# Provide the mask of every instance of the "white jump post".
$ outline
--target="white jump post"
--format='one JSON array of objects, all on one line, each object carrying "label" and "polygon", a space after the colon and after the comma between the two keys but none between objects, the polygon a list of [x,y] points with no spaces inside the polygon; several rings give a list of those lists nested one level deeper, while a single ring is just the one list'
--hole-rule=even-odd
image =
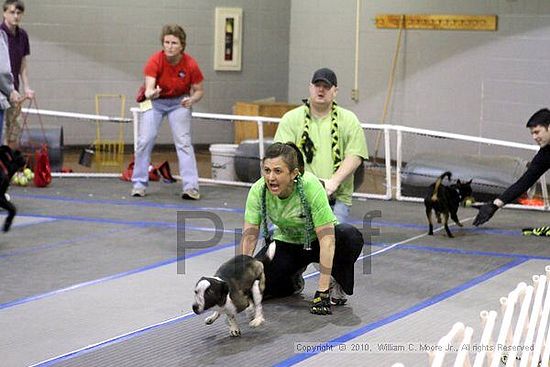
[{"label": "white jump post", "polygon": [[[538,325],[537,335],[531,360],[531,366],[537,366],[542,354],[543,344],[545,340],[546,330],[548,325],[550,310],[550,289],[546,289],[546,295],[542,311]],[[550,269],[546,267],[547,274],[546,278],[549,279],[548,273]],[[548,365],[548,359],[544,362]]]},{"label": "white jump post", "polygon": [[[534,291],[534,287],[530,285],[531,286],[525,286],[522,293],[520,294],[521,302],[521,307],[511,344],[513,347],[509,354],[506,366],[515,366],[515,362],[518,354],[518,348],[522,346],[521,339],[526,333],[529,315],[529,311],[531,306],[532,299]],[[519,284],[525,284],[524,282]]]},{"label": "white jump post", "polygon": [[[453,326],[449,332],[439,340],[438,345],[439,349],[435,352],[428,352],[431,367],[442,367],[446,354],[450,351],[449,348],[456,341],[460,341],[461,348],[462,350],[462,345],[467,345],[464,343],[471,343],[471,337],[473,333],[473,329],[470,327],[465,327],[463,323],[457,321]],[[466,356],[465,360],[467,360],[466,364],[461,366],[468,367],[470,366],[469,360]]]},{"label": "white jump post", "polygon": [[469,354],[470,349],[471,351],[472,339],[474,331],[472,327],[466,327],[464,331],[464,336],[462,341],[460,344],[456,359],[453,367],[471,367],[471,364]]},{"label": "white jump post", "polygon": [[485,364],[486,356],[489,361],[492,357],[492,352],[488,350],[488,347],[493,345],[492,336],[494,328],[496,323],[497,313],[496,311],[481,311],[480,316],[483,329],[482,335],[480,340],[480,344],[481,350],[478,352],[474,361],[474,367],[483,367]]},{"label": "white jump post", "polygon": [[[527,332],[524,343],[524,345],[529,347],[534,345],[534,339],[535,333],[539,325],[541,311],[544,292],[546,287],[547,279],[546,275],[536,275],[532,277],[535,289],[535,298],[533,304]],[[529,349],[523,349],[521,356],[520,367],[527,367],[532,357]]]},{"label": "white jump post", "polygon": [[495,367],[499,366],[502,354],[502,350],[501,346],[510,345],[511,341],[511,331],[512,319],[514,315],[515,308],[520,292],[526,287],[526,283],[520,283],[514,290],[509,293],[508,297],[502,297],[500,300],[502,312],[504,314],[497,340],[497,347],[494,352],[490,366]]}]

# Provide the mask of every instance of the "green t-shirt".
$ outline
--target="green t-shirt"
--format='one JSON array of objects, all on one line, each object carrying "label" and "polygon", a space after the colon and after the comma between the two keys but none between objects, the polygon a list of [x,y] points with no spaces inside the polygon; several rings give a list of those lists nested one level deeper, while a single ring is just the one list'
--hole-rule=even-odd
[{"label": "green t-shirt", "polygon": [[[310,137],[315,147],[315,152],[313,160],[310,164],[305,163],[305,169],[322,179],[330,179],[334,172],[332,150],[332,140],[331,129],[332,125],[331,114],[319,120],[312,117],[309,130]],[[339,132],[339,144],[343,161],[347,156],[354,155],[368,159],[368,151],[364,132],[355,114],[337,105],[336,109],[338,116],[337,120]],[[298,147],[301,141],[305,123],[306,106],[300,106],[286,113],[281,119],[274,138],[275,142],[294,142]],[[348,205],[352,204],[351,196],[353,192],[353,175],[350,175],[339,187],[335,194],[335,198]]]},{"label": "green t-shirt", "polygon": [[[274,195],[268,190],[266,192],[266,205],[268,218],[276,227],[274,233],[274,239],[290,243],[305,244],[305,230],[306,218],[302,210],[299,194],[295,188],[292,194],[285,199],[281,199]],[[311,214],[313,222],[315,228],[332,223],[336,225],[337,221],[329,205],[325,190],[317,177],[306,171],[302,178],[305,197],[311,209]],[[261,209],[262,191],[265,184],[263,177],[254,183],[248,194],[245,211],[245,221],[252,224],[261,226]],[[313,240],[317,238],[314,229],[310,235],[310,239]]]}]

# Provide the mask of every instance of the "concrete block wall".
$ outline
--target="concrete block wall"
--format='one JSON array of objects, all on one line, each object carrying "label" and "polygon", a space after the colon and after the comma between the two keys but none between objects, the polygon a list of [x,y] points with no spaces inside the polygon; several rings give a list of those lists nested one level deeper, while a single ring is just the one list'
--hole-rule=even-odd
[{"label": "concrete block wall", "polygon": [[[405,31],[402,41],[392,99],[385,122],[530,143],[530,136],[523,127],[529,116],[538,109],[549,104],[546,96],[549,80],[550,1],[544,0],[399,0],[379,1],[361,0],[361,12],[359,68],[359,103],[351,100],[354,76],[355,14],[356,0],[278,0],[162,1],[154,3],[146,1],[28,0],[24,24],[31,37],[30,77],[41,107],[45,109],[93,113],[95,93],[124,93],[131,104],[142,79],[142,66],[148,56],[159,48],[159,34],[162,23],[177,22],[187,28],[189,40],[188,50],[199,62],[205,75],[205,98],[196,107],[196,111],[230,113],[235,101],[275,97],[279,100],[297,103],[307,94],[307,86],[313,70],[322,66],[332,67],[339,76],[339,102],[357,113],[362,122],[377,122],[381,120],[392,58],[397,40],[397,30],[381,30],[374,27],[374,15],[384,13],[497,14],[498,32],[448,31]],[[216,6],[243,7],[243,68],[241,72],[217,72],[213,70],[214,10]],[[230,142],[234,133],[230,124],[194,121],[195,143]],[[82,124],[50,118],[47,123],[65,125],[67,144],[88,143],[95,135],[95,124]],[[164,126],[158,142],[171,143],[169,130]],[[128,127],[125,132],[128,142],[131,135]]]},{"label": "concrete block wall", "polygon": [[[233,103],[271,97],[286,102],[288,90],[288,54],[290,11],[290,0],[248,0],[190,1],[164,0],[155,2],[140,0],[107,1],[103,0],[25,0],[26,8],[22,26],[30,33],[31,51],[29,68],[32,87],[36,90],[39,107],[43,109],[84,113],[95,113],[94,96],[99,93],[113,93],[127,95],[128,108],[135,105],[134,96],[143,79],[142,69],[147,57],[161,48],[159,36],[163,24],[176,23],[185,27],[188,37],[187,52],[197,60],[205,76],[205,95],[194,111],[231,114]],[[241,7],[243,11],[243,27],[242,70],[237,72],[217,71],[213,69],[215,7]],[[233,124],[193,121],[194,143],[233,142]],[[66,144],[88,144],[95,138],[95,122],[82,123],[60,118],[44,118],[48,125],[64,125]],[[157,143],[172,143],[172,138],[168,125],[163,124]],[[107,137],[118,137],[118,126],[104,125],[101,134]],[[118,113],[109,102],[104,102],[100,112],[105,114]],[[126,142],[131,142],[131,127],[126,125],[124,133]]]},{"label": "concrete block wall", "polygon": [[308,1],[294,0],[291,2],[289,100],[295,103],[307,95],[307,84],[313,70],[324,65],[335,69],[339,79],[339,103],[354,111],[362,122],[377,123],[381,121],[391,66],[399,30],[376,29],[374,20],[376,15],[385,13],[402,14],[424,13],[439,14],[497,14],[498,28],[497,32],[408,30],[404,32],[396,70],[393,95],[385,122],[484,137],[532,143],[528,130],[524,127],[527,120],[536,110],[550,105],[547,91],[550,86],[550,0],[401,0],[377,1],[361,0],[360,25],[359,103],[351,100],[354,76],[355,18],[356,0],[345,0],[337,2],[326,0]]}]

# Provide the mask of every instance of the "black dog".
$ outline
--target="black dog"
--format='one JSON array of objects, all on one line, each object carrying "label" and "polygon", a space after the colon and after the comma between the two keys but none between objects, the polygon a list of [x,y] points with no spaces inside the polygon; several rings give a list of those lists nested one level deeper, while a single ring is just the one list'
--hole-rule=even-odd
[{"label": "black dog", "polygon": [[6,199],[6,192],[9,186],[11,179],[16,172],[23,168],[26,164],[26,160],[19,150],[13,150],[9,147],[4,145],[0,147],[0,207],[6,210],[8,213],[4,223],[3,230],[5,232],[9,231],[16,213],[16,209],[14,205]]},{"label": "black dog", "polygon": [[435,211],[438,223],[441,223],[441,213],[444,217],[444,227],[448,237],[454,237],[450,231],[448,225],[449,215],[457,225],[461,227],[463,226],[459,221],[457,214],[458,208],[461,202],[468,200],[473,200],[471,184],[472,180],[463,183],[459,180],[450,186],[443,186],[442,179],[446,177],[451,180],[452,173],[447,171],[440,176],[434,183],[430,185],[430,189],[424,200],[429,227],[428,235],[433,235],[432,210]]}]

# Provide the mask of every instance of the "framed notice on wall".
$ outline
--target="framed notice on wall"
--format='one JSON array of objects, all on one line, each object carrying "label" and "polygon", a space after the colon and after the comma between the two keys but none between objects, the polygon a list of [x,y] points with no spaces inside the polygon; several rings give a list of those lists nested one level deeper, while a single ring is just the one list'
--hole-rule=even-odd
[{"label": "framed notice on wall", "polygon": [[215,32],[214,69],[222,71],[241,71],[242,41],[242,8],[215,8]]}]

